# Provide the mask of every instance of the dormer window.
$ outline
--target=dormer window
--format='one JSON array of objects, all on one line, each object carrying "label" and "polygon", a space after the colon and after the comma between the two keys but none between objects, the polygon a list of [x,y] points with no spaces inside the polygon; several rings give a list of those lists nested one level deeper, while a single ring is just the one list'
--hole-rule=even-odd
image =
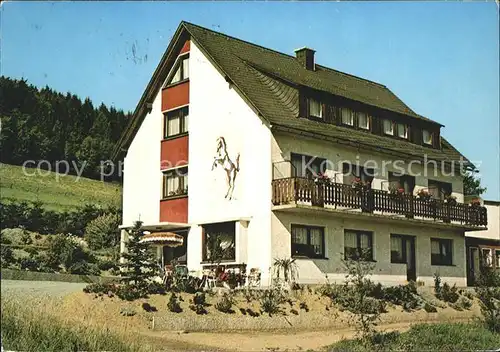
[{"label": "dormer window", "polygon": [[322,118],[322,103],[314,99],[309,99],[309,116],[320,118]]},{"label": "dormer window", "polygon": [[423,138],[423,143],[427,145],[432,145],[433,143],[433,134],[427,130],[424,129],[422,134]]},{"label": "dormer window", "polygon": [[358,120],[358,127],[362,129],[369,130],[370,126],[369,125],[369,119],[368,115],[362,112],[358,112],[357,114]]},{"label": "dormer window", "polygon": [[171,85],[189,78],[189,57],[186,55],[179,57],[174,68],[171,72],[174,72],[170,79],[167,83],[167,85]]},{"label": "dormer window", "polygon": [[392,121],[387,119],[384,119],[383,122],[383,129],[385,134],[390,135],[394,135],[394,125]]},{"label": "dormer window", "polygon": [[341,111],[342,124],[352,126],[354,125],[354,111],[353,111],[350,109],[346,108],[342,108]]},{"label": "dormer window", "polygon": [[408,126],[405,124],[398,123],[397,126],[397,133],[398,137],[406,139],[408,138]]}]

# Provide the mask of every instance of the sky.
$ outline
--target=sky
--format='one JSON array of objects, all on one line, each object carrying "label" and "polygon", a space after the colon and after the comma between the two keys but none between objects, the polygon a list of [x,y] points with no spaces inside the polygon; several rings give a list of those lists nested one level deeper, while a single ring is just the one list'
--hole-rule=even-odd
[{"label": "sky", "polygon": [[493,2],[164,2],[7,2],[1,4],[1,50],[0,71],[2,75],[25,79],[39,87],[47,85],[56,90],[91,98],[96,105],[102,102],[124,110],[133,111],[181,19],[292,55],[297,48],[307,46],[316,50],[316,63],[384,84],[416,112],[444,124],[443,136],[480,168],[482,184],[488,188],[483,198],[500,201],[499,118],[499,26],[498,6]]}]

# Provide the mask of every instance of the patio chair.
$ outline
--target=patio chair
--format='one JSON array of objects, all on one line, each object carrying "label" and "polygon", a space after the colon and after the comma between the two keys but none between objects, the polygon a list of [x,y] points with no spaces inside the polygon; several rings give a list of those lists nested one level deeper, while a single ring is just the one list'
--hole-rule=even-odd
[{"label": "patio chair", "polygon": [[247,278],[247,285],[251,287],[257,287],[261,285],[261,274],[260,269],[256,268],[252,268],[251,267],[250,272]]}]

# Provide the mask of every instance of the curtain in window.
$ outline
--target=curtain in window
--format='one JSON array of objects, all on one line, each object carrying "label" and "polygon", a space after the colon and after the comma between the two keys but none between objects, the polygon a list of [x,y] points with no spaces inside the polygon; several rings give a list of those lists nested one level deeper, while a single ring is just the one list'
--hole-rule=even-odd
[{"label": "curtain in window", "polygon": [[440,245],[438,241],[431,241],[431,254],[440,254]]},{"label": "curtain in window", "polygon": [[293,154],[292,157],[292,175],[296,177],[305,177],[305,171],[303,167],[303,165],[305,162],[305,157],[302,155],[297,154]]},{"label": "curtain in window", "polygon": [[369,241],[369,235],[365,234],[360,234],[360,248],[363,250],[368,249],[370,248]]},{"label": "curtain in window", "polygon": [[357,248],[357,238],[356,233],[352,232],[345,232],[344,245],[347,248]]},{"label": "curtain in window", "polygon": [[405,124],[397,124],[398,136],[402,138],[407,138],[407,128]]},{"label": "curtain in window", "polygon": [[358,125],[360,128],[367,129],[369,128],[368,116],[364,113],[360,112],[358,112]]},{"label": "curtain in window", "polygon": [[500,250],[496,250],[496,257],[495,266],[498,268],[500,268]]},{"label": "curtain in window", "polygon": [[183,117],[184,121],[183,122],[183,128],[182,132],[188,132],[188,129],[189,115],[187,108],[184,112]]},{"label": "curtain in window", "polygon": [[398,256],[402,256],[402,238],[400,237],[391,237],[391,250],[392,252],[396,252],[400,255]]},{"label": "curtain in window", "polygon": [[322,254],[323,252],[323,245],[322,230],[320,229],[311,229],[310,232],[310,242],[315,254]]},{"label": "curtain in window", "polygon": [[307,229],[302,227],[294,227],[292,230],[292,243],[299,244],[307,244]]},{"label": "curtain in window", "polygon": [[353,111],[350,109],[346,108],[342,108],[341,111],[342,123],[345,124],[349,125],[353,125]]},{"label": "curtain in window", "polygon": [[310,99],[309,102],[309,114],[312,116],[318,117],[322,117],[322,111],[321,104],[319,101],[312,99]]},{"label": "curtain in window", "polygon": [[181,80],[181,69],[180,65],[179,65],[170,83],[172,83],[172,84],[177,82]]},{"label": "curtain in window", "polygon": [[393,124],[392,121],[388,120],[385,120],[383,121],[384,133],[392,135],[394,134]]},{"label": "curtain in window", "polygon": [[182,63],[183,67],[183,75],[182,79],[186,79],[189,78],[189,59],[185,58]]},{"label": "curtain in window", "polygon": [[170,136],[175,135],[180,133],[180,120],[179,116],[170,116],[168,120],[168,135]]},{"label": "curtain in window", "polygon": [[166,176],[166,196],[168,196],[172,195],[178,190],[179,186],[179,178],[174,174],[168,174],[170,175]]},{"label": "curtain in window", "polygon": [[432,144],[432,135],[429,131],[425,130],[423,130],[423,142],[426,144]]}]

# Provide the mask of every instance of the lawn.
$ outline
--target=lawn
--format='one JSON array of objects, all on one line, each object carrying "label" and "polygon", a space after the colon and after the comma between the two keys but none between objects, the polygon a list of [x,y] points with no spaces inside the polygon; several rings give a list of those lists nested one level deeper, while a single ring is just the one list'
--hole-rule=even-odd
[{"label": "lawn", "polygon": [[344,351],[367,352],[376,350],[391,351],[465,351],[492,350],[496,350],[500,348],[500,334],[495,334],[491,332],[478,323],[472,323],[468,324],[464,323],[444,323],[440,324],[422,324],[414,325],[409,331],[402,333],[393,332],[380,335],[380,345],[372,346],[364,346],[360,340],[343,340],[327,348],[329,352]]},{"label": "lawn", "polygon": [[41,201],[46,209],[58,211],[70,210],[88,203],[97,204],[104,206],[114,206],[119,207],[121,202],[121,186],[117,183],[108,183],[69,175],[65,176],[52,172],[41,170],[41,175],[38,169],[26,169],[29,174],[35,173],[34,177],[24,173],[22,166],[17,166],[5,164],[0,164],[0,179],[1,201]]}]

